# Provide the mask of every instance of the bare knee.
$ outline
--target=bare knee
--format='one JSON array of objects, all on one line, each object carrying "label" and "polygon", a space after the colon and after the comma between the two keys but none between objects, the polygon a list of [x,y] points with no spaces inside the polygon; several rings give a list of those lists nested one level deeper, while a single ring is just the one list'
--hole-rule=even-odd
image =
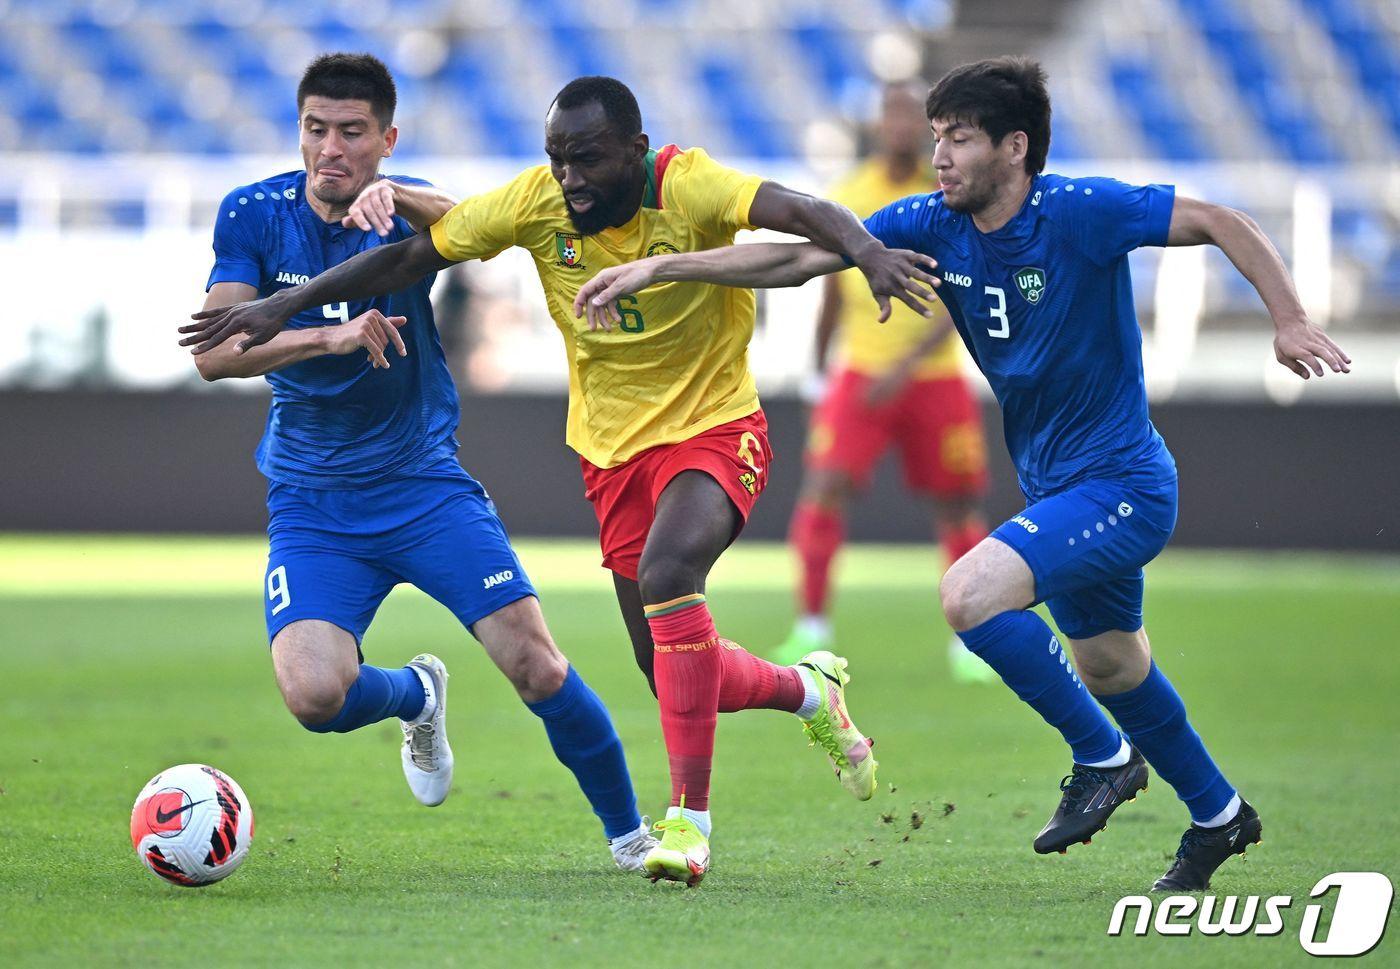
[{"label": "bare knee", "polygon": [[985,587],[980,587],[972,570],[960,567],[960,563],[955,563],[942,578],[939,588],[940,601],[946,619],[952,629],[959,632],[974,628],[1002,610],[993,607]]},{"label": "bare knee", "polygon": [[1150,669],[1151,653],[1145,630],[1140,629],[1136,632],[1112,631],[1086,639],[1070,641],[1077,670],[1086,687],[1095,695],[1111,695],[1126,692],[1141,684]]},{"label": "bare knee", "polygon": [[1101,684],[1111,682],[1121,675],[1126,665],[1123,657],[1106,652],[1085,650],[1076,647],[1073,651],[1077,671],[1084,682],[1094,692],[1104,692],[1097,687]]},{"label": "bare knee", "polygon": [[650,603],[664,602],[698,592],[703,585],[704,574],[681,556],[671,551],[661,551],[643,555],[638,571],[638,582],[643,602]]},{"label": "bare knee", "polygon": [[522,640],[502,668],[505,674],[523,701],[527,703],[539,702],[555,695],[562,688],[568,673],[568,662],[546,635],[541,637],[535,636]]},{"label": "bare knee", "polygon": [[288,710],[303,724],[311,726],[327,723],[335,718],[342,708],[347,693],[359,674],[359,664],[354,637],[347,631],[322,620],[299,620],[282,629],[272,642],[271,653],[276,680]]},{"label": "bare knee", "polygon": [[952,565],[945,574],[940,584],[940,599],[945,616],[953,629],[959,632],[969,630],[1006,611],[1028,608],[1035,600],[1035,579],[1020,555],[1008,546],[989,537]]},{"label": "bare knee", "polygon": [[335,678],[299,678],[290,682],[279,683],[286,706],[293,716],[304,725],[320,725],[333,720],[342,708],[348,687]]}]

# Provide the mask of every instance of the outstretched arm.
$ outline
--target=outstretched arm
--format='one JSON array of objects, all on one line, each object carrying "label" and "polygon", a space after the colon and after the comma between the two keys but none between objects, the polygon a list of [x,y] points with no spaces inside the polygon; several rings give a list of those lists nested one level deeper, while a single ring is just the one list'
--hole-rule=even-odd
[{"label": "outstretched arm", "polygon": [[1184,197],[1177,197],[1173,206],[1167,242],[1169,246],[1212,244],[1221,249],[1239,271],[1256,289],[1269,312],[1275,327],[1274,349],[1277,361],[1306,380],[1312,372],[1321,378],[1325,365],[1339,373],[1349,372],[1350,358],[1322,329],[1308,320],[1290,276],[1277,250],[1252,218],[1234,209]]},{"label": "outstretched arm", "polygon": [[932,316],[932,310],[925,304],[933,296],[905,273],[907,266],[867,230],[862,222],[847,208],[835,202],[794,191],[775,182],[767,181],[760,185],[750,207],[749,221],[754,225],[805,237],[830,252],[846,255],[866,277],[880,310],[879,323],[887,320],[891,309],[890,298],[898,299],[923,316]]},{"label": "outstretched arm", "polygon": [[[388,369],[390,365],[384,351],[392,343],[400,356],[406,355],[406,348],[398,329],[406,323],[406,317],[385,317],[377,310],[373,309],[344,324],[282,332],[277,334],[266,344],[241,353],[227,343],[193,359],[202,378],[209,381],[232,377],[242,378],[260,376],[315,357],[330,354],[345,355],[362,348],[368,352],[373,367]],[[256,296],[256,288],[244,283],[224,282],[215,284],[208,293],[204,308],[211,309],[246,301]]]},{"label": "outstretched arm", "polygon": [[418,232],[422,232],[439,220],[458,203],[458,199],[431,185],[406,184],[387,178],[381,178],[368,185],[352,203],[341,223],[346,228],[356,227],[365,231],[375,230],[382,238],[392,232],[394,215],[402,217]]},{"label": "outstretched arm", "polygon": [[314,306],[384,295],[406,288],[425,276],[454,264],[438,253],[430,234],[421,233],[400,242],[367,250],[313,278],[304,284],[286,289],[264,299],[200,311],[191,315],[194,322],[178,329],[185,337],[180,342],[181,347],[195,344],[194,355],[206,353],[240,332],[249,335],[234,348],[240,353],[270,341],[292,316]]},{"label": "outstretched arm", "polygon": [[[842,257],[812,243],[763,243],[737,245],[702,251],[655,256],[603,270],[581,287],[573,306],[576,318],[587,312],[591,329],[611,329],[612,323],[622,321],[615,301],[620,297],[638,292],[656,283],[696,281],[742,288],[777,288],[801,285],[813,277],[848,268]],[[935,263],[930,257],[903,250],[889,250],[904,277],[932,286],[938,285],[931,273]]]}]

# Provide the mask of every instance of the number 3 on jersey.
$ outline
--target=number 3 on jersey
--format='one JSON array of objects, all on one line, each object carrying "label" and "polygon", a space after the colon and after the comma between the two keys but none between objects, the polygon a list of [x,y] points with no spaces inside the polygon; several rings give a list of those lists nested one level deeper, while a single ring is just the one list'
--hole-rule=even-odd
[{"label": "number 3 on jersey", "polygon": [[995,297],[996,305],[990,308],[990,315],[999,322],[999,326],[994,328],[989,327],[988,332],[989,336],[1004,339],[1009,338],[1009,320],[1006,314],[1005,290],[997,287],[986,286],[983,293]]}]

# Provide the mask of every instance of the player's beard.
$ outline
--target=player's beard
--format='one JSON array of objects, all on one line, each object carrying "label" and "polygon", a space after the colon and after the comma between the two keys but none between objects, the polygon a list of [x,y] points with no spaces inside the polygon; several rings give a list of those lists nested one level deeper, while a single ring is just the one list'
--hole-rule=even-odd
[{"label": "player's beard", "polygon": [[312,181],[312,191],[318,200],[335,208],[347,207],[352,203],[364,186],[360,186],[352,191],[348,191],[332,185],[326,185],[317,180]]},{"label": "player's beard", "polygon": [[973,182],[964,179],[962,185],[964,191],[958,199],[951,199],[945,190],[943,202],[946,207],[956,212],[975,215],[987,208],[995,199],[995,188],[990,179],[983,178]]},{"label": "player's beard", "polygon": [[593,204],[586,212],[578,213],[565,201],[570,221],[581,236],[591,236],[611,227],[627,221],[631,214],[624,212],[627,192],[623,189],[610,196],[599,193],[590,193],[593,198]]}]

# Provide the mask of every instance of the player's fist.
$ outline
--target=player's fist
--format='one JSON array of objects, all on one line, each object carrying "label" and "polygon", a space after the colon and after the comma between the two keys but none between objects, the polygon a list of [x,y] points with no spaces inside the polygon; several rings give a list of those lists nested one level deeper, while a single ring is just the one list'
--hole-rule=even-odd
[{"label": "player's fist", "polygon": [[395,183],[388,179],[379,179],[369,184],[350,205],[346,216],[340,221],[344,228],[356,227],[364,231],[374,230],[381,237],[387,236],[393,229],[395,212]]},{"label": "player's fist", "polygon": [[334,355],[346,355],[362,348],[368,352],[373,367],[388,369],[390,365],[384,350],[392,343],[400,356],[405,356],[407,351],[399,329],[407,323],[406,317],[399,316],[385,317],[378,309],[372,309],[346,323],[326,328],[327,338],[327,352]]}]

